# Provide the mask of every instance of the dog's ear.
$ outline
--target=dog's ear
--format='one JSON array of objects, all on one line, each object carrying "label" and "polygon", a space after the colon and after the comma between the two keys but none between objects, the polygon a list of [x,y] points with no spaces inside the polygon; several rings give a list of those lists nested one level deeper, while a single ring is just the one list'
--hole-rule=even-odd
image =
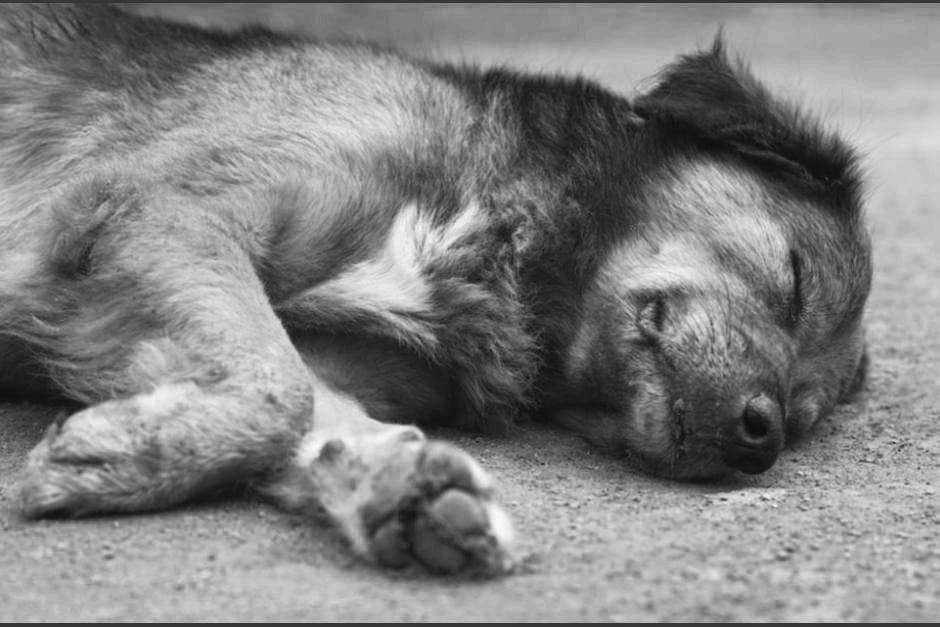
[{"label": "dog's ear", "polygon": [[[739,60],[735,66],[728,60],[723,34],[718,32],[709,50],[681,56],[658,72],[650,90],[635,101],[635,107],[645,116],[686,120],[700,120],[703,126],[709,128],[718,126],[720,121],[735,124],[749,118],[762,117],[768,98],[768,94]],[[735,117],[734,121],[728,119],[729,113]]]},{"label": "dog's ear", "polygon": [[836,135],[824,131],[818,122],[804,113],[794,104],[775,97],[753,76],[744,60],[729,60],[723,35],[719,32],[709,50],[680,57],[657,75],[653,88],[635,100],[634,107],[637,113],[649,121],[657,121],[664,133],[696,139],[700,143],[734,151],[749,160],[819,189],[849,191],[848,203],[854,206],[859,185],[856,155]]}]

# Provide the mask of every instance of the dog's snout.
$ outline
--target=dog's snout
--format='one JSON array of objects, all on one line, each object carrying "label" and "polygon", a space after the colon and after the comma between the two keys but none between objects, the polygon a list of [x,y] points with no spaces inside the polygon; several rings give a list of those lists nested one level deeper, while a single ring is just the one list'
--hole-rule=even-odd
[{"label": "dog's snout", "polygon": [[767,439],[775,436],[774,427],[782,421],[782,413],[779,403],[765,395],[761,394],[750,399],[745,407],[742,418],[742,425],[744,437],[758,445],[763,444]]},{"label": "dog's snout", "polygon": [[779,402],[767,394],[759,394],[747,400],[739,416],[731,418],[725,426],[722,442],[722,456],[725,463],[732,467],[747,473],[759,473],[767,470],[772,466],[783,447],[783,408]]}]

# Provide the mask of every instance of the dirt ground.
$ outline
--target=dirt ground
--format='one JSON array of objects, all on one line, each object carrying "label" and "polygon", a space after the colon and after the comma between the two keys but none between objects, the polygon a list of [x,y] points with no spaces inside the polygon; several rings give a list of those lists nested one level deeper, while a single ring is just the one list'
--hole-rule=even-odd
[{"label": "dirt ground", "polygon": [[299,519],[248,497],[192,505],[165,513],[71,521],[24,522],[13,509],[11,488],[28,450],[37,441],[55,408],[0,403],[0,621],[22,621],[760,621],[937,622],[940,611],[940,200],[940,5],[716,5],[474,6],[466,5],[200,5],[137,6],[201,23],[232,24],[255,19],[280,28],[384,40],[431,55],[585,73],[629,94],[639,81],[677,53],[708,44],[721,24],[732,47],[750,57],[754,70],[778,90],[794,92],[862,146],[871,178],[869,211],[877,270],[868,318],[872,367],[864,396],[821,423],[812,441],[786,453],[769,473],[712,484],[678,484],[651,478],[593,451],[573,436],[546,428],[531,428],[502,441],[445,432],[475,454],[498,480],[501,497],[518,528],[520,564],[513,575],[496,581],[437,580],[414,572],[383,573],[352,558],[336,533],[322,522]]}]

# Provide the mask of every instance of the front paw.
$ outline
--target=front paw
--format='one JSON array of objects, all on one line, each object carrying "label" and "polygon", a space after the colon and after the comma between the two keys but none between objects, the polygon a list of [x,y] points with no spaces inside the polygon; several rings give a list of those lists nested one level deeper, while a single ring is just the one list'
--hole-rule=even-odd
[{"label": "front paw", "polygon": [[502,574],[511,570],[510,544],[512,539],[512,529],[507,514],[493,501],[491,484],[487,476],[471,457],[456,447],[440,442],[429,442],[424,444],[417,458],[413,474],[398,488],[402,493],[391,508],[363,507],[368,530],[371,534],[371,550],[377,562],[388,567],[403,567],[415,560],[434,573],[448,574],[460,572],[488,576]]},{"label": "front paw", "polygon": [[493,499],[492,481],[472,457],[453,445],[416,436],[417,430],[396,428],[396,433],[333,439],[298,457],[306,460],[293,475],[291,491],[306,491],[321,504],[338,524],[357,552],[384,567],[398,568],[417,563],[436,574],[499,575],[511,570],[512,527],[504,511]]}]

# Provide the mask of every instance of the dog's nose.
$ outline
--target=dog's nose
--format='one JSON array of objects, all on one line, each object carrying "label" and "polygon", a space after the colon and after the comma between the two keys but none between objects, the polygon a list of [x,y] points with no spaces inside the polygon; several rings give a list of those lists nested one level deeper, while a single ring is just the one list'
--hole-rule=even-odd
[{"label": "dog's nose", "polygon": [[760,394],[748,399],[740,416],[732,419],[725,425],[722,441],[721,450],[723,460],[727,465],[747,473],[756,474],[767,470],[774,464],[783,446],[783,410],[779,402],[766,394]]}]

